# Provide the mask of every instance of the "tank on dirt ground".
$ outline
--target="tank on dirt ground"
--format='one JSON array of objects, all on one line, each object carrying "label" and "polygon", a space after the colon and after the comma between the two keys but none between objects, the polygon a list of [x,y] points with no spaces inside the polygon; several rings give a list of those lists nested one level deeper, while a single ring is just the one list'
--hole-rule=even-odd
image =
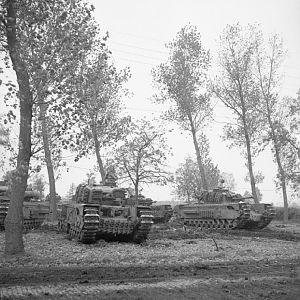
[{"label": "tank on dirt ground", "polygon": [[194,203],[177,205],[174,209],[174,214],[177,219],[181,221],[187,226],[192,226],[199,227],[204,229],[208,228],[217,229],[261,229],[267,226],[275,216],[275,211],[272,205],[264,203],[255,204],[251,203],[253,199],[252,197],[243,197],[239,194],[234,193],[225,188],[219,188],[209,191],[203,191],[198,197],[198,202]]},{"label": "tank on dirt ground", "polygon": [[125,241],[131,241],[137,243],[141,243],[146,240],[151,228],[153,218],[149,206],[134,205],[136,204],[128,199],[126,189],[117,187],[115,178],[108,174],[105,179],[104,183],[99,185],[95,184],[90,185],[86,184],[81,184],[77,187],[74,201],[66,204],[62,204],[59,219],[59,230],[68,233],[70,237],[75,238],[80,242],[87,243],[94,243],[98,238],[103,237],[110,239],[115,239]]},{"label": "tank on dirt ground", "polygon": [[[30,189],[26,189],[24,197],[23,206],[23,226],[24,230],[36,229],[41,226],[49,212],[49,205],[39,200],[39,195],[37,192]],[[0,181],[0,230],[4,230],[4,221],[6,217],[8,210],[10,202],[10,192],[7,181]]]}]

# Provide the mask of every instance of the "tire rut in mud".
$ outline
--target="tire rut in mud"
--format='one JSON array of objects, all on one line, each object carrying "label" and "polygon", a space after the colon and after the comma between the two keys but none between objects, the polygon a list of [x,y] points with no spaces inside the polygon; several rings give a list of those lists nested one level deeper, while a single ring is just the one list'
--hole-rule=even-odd
[{"label": "tire rut in mud", "polygon": [[64,282],[146,282],[162,280],[169,278],[177,278],[187,276],[201,278],[209,278],[223,276],[232,278],[255,275],[268,275],[277,276],[296,274],[300,268],[300,260],[284,260],[280,261],[261,261],[237,263],[226,263],[202,264],[198,263],[193,265],[151,266],[109,267],[106,266],[92,267],[57,267],[41,268],[38,267],[4,268],[0,270],[0,285],[18,285]]}]

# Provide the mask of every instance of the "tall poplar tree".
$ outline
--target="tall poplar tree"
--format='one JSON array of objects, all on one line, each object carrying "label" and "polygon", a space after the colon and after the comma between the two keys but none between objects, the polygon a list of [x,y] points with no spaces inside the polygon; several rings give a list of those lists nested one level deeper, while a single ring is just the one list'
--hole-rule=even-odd
[{"label": "tall poplar tree", "polygon": [[210,65],[210,58],[209,51],[205,49],[201,41],[201,36],[195,26],[187,25],[178,32],[176,38],[171,42],[166,45],[170,52],[167,62],[163,63],[152,71],[154,81],[159,90],[159,94],[154,96],[155,102],[163,104],[170,104],[169,109],[165,115],[166,119],[179,124],[182,129],[188,131],[192,136],[195,149],[198,167],[201,175],[201,180],[204,189],[208,189],[208,185],[202,158],[199,148],[200,138],[211,114],[210,97],[206,91],[207,77],[207,72]]},{"label": "tall poplar tree", "polygon": [[2,4],[3,16],[2,15],[1,31],[6,35],[6,40],[2,41],[2,46],[7,47],[9,56],[11,60],[13,68],[16,73],[17,81],[19,88],[18,98],[19,98],[20,119],[19,142],[17,164],[12,181],[12,187],[9,210],[5,219],[5,254],[10,255],[16,254],[24,252],[24,247],[22,235],[23,229],[23,201],[27,183],[28,174],[31,152],[31,127],[33,104],[33,95],[30,86],[30,77],[28,71],[28,66],[26,61],[22,55],[18,23],[19,7],[19,2],[15,0],[7,0]]},{"label": "tall poplar tree", "polygon": [[77,67],[77,63],[85,52],[90,46],[94,36],[98,34],[98,28],[93,21],[92,14],[93,7],[84,1],[78,0],[71,1],[65,0],[33,1],[26,0],[22,1],[15,1],[2,1],[1,6],[1,31],[5,33],[6,39],[1,39],[1,47],[9,56],[17,76],[19,105],[20,109],[20,119],[19,150],[17,166],[14,178],[10,207],[6,220],[6,253],[12,254],[22,252],[24,248],[22,240],[22,208],[23,198],[27,182],[29,164],[32,153],[32,134],[36,133],[36,126],[32,126],[32,121],[39,124],[42,133],[33,136],[38,140],[42,140],[41,147],[44,151],[49,177],[51,200],[50,210],[53,221],[56,215],[55,182],[52,157],[54,145],[52,138],[54,132],[49,130],[50,117],[48,109],[63,89],[64,81]]},{"label": "tall poplar tree", "polygon": [[235,120],[225,126],[225,139],[231,141],[231,146],[236,146],[241,148],[245,156],[250,180],[252,194],[256,203],[258,203],[258,199],[256,193],[256,183],[253,165],[254,165],[253,159],[260,149],[259,145],[261,137],[260,134],[263,127],[263,119],[260,114],[256,111],[255,106],[260,102],[260,93],[257,85],[255,81],[253,66],[255,59],[254,55],[256,43],[256,28],[249,25],[246,29],[238,24],[234,25],[228,25],[220,37],[219,63],[220,67],[220,74],[211,85],[213,94],[224,103],[224,105],[230,109],[234,116]]},{"label": "tall poplar tree", "polygon": [[113,145],[126,134],[130,121],[130,116],[124,116],[122,109],[122,100],[127,94],[127,90],[124,85],[130,77],[130,73],[128,68],[118,70],[111,61],[110,55],[110,51],[106,48],[97,47],[98,42],[96,41],[94,49],[86,53],[77,71],[70,77],[71,83],[74,87],[75,102],[71,102],[71,106],[67,108],[69,117],[78,120],[75,125],[76,133],[71,135],[70,141],[65,141],[73,145],[71,150],[77,153],[76,161],[82,156],[92,153],[94,153],[96,157],[98,168],[103,181],[106,173],[102,155],[104,149]]},{"label": "tall poplar tree", "polygon": [[[281,98],[279,95],[280,80],[282,75],[281,68],[285,53],[283,46],[283,42],[279,35],[275,34],[270,37],[266,43],[261,32],[260,37],[256,44],[255,53],[255,62],[257,83],[260,89],[261,99],[259,105],[255,106],[256,110],[263,116],[266,121],[268,128],[266,139],[271,145],[274,156],[274,161],[276,162],[278,169],[277,177],[282,193],[284,205],[284,221],[288,222],[288,201],[287,186],[289,182],[293,182],[295,178],[294,174],[291,175],[291,170],[295,170],[295,166],[299,168],[298,151],[299,143],[296,138],[290,135],[298,126],[298,120],[296,116],[299,111],[299,103],[296,99],[286,98]],[[283,111],[287,108],[290,108],[289,111]],[[290,131],[288,128],[289,122],[290,120]],[[294,120],[292,117],[296,117]]]}]

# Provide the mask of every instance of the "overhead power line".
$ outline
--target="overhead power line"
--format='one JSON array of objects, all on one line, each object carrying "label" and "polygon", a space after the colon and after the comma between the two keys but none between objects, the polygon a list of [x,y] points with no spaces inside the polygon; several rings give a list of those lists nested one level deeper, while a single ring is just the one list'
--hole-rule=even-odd
[{"label": "overhead power line", "polygon": [[145,62],[143,62],[135,60],[125,58],[121,57],[117,57],[117,55],[116,58],[118,58],[118,59],[132,62],[141,64],[153,66],[157,66],[157,65]]},{"label": "overhead power line", "polygon": [[147,56],[147,55],[140,54],[127,51],[119,50],[115,49],[111,49],[112,51],[119,52],[132,55],[137,56],[143,57],[145,58],[157,60],[161,60],[160,58]]},{"label": "overhead power line", "polygon": [[121,35],[131,36],[138,39],[145,40],[152,40],[154,41],[166,43],[166,41],[164,40],[160,40],[162,39],[155,38],[148,36],[144,36],[144,35],[142,36],[130,33],[129,33],[114,31],[114,33]]},{"label": "overhead power line", "polygon": [[118,42],[110,41],[110,43],[114,44],[128,47],[142,50],[153,52],[165,54],[168,54],[168,52],[154,49],[146,48],[133,45],[122,43]]}]

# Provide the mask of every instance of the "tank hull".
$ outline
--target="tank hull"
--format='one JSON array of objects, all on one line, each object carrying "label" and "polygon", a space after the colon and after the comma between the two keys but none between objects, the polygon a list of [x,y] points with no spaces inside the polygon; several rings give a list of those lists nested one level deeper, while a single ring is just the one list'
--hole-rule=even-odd
[{"label": "tank hull", "polygon": [[[184,205],[179,208],[175,207],[174,217],[186,226],[198,227],[202,229],[244,229],[251,230],[262,229],[269,225],[275,216],[275,210],[272,208],[268,208],[260,213],[253,209],[252,205],[247,205],[242,208],[244,209],[238,209],[237,207],[232,210],[232,208],[228,209],[228,204],[224,205],[220,204],[204,205],[206,204],[199,204],[195,205]],[[230,207],[235,207],[235,202]]]},{"label": "tank hull", "polygon": [[70,204],[62,205],[60,213],[58,226],[60,231],[68,234],[70,238],[74,238],[78,241],[84,243],[94,243],[101,238],[118,240],[123,241],[129,241],[137,243],[141,243],[145,241],[151,229],[153,216],[149,210],[139,210],[140,215],[135,220],[128,216],[121,215],[117,217],[113,216],[104,216],[105,211],[107,211],[107,207],[95,204],[77,204]]},{"label": "tank hull", "polygon": [[99,185],[95,186],[80,185],[77,189],[74,201],[67,204],[63,204],[59,213],[59,230],[68,234],[70,238],[74,238],[78,241],[84,243],[95,243],[100,238],[111,240],[129,241],[137,243],[141,243],[146,240],[153,224],[153,218],[151,210],[148,206],[136,206],[134,204],[128,204],[128,200],[125,196],[124,191],[113,186],[112,187]]},{"label": "tank hull", "polygon": [[[23,227],[25,232],[29,230],[39,228],[45,220],[49,213],[49,206],[47,203],[39,201],[23,201]],[[9,195],[6,190],[0,196],[0,230],[5,230],[4,223],[5,219],[8,212],[10,201]],[[31,191],[25,191],[25,199],[28,200],[32,195],[36,200],[36,193]]]},{"label": "tank hull", "polygon": [[174,209],[176,218],[180,220],[185,226],[194,226],[202,228],[221,229],[219,228],[234,229],[246,229],[250,230],[261,229],[267,226],[272,221],[275,216],[276,212],[271,204],[263,203],[254,204],[249,202],[254,202],[252,197],[243,197],[226,189],[220,188],[209,191],[203,191],[198,197],[198,202],[191,204],[187,204],[179,205]]},{"label": "tank hull", "polygon": [[202,229],[238,229],[243,228],[248,221],[250,217],[250,210],[248,205],[244,203],[228,203],[224,204],[193,204],[181,205],[175,206],[174,211],[174,215],[176,219],[180,221],[186,226],[198,227]]}]

